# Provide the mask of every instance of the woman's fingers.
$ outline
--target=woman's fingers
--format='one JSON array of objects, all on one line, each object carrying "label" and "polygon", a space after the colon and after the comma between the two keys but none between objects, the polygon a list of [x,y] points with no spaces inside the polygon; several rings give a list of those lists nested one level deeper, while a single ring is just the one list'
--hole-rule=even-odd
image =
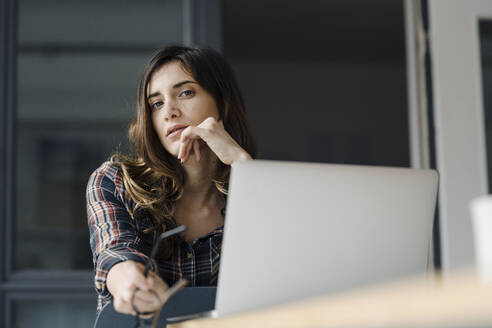
[{"label": "woman's fingers", "polygon": [[113,296],[113,303],[115,310],[122,313],[136,315],[135,308],[140,312],[153,312],[159,309],[166,300],[160,298],[168,288],[167,284],[154,272],[150,271],[147,276],[144,275],[145,267],[143,264],[132,261],[125,261],[114,265],[108,274],[108,288]]},{"label": "woman's fingers", "polygon": [[151,292],[154,293],[154,292],[158,295],[159,295],[168,289],[170,288],[168,286],[156,273],[152,272],[148,278],[149,279],[151,280]]},{"label": "woman's fingers", "polygon": [[133,295],[136,289],[134,285],[130,285],[129,287],[121,290],[117,297],[118,298],[124,303],[130,303]]},{"label": "woman's fingers", "polygon": [[114,309],[118,312],[122,313],[127,314],[135,315],[136,314],[132,307],[131,302],[127,302],[120,297],[114,297],[113,302]]},{"label": "woman's fingers", "polygon": [[154,272],[150,272],[148,277],[146,278],[150,285],[150,289],[146,291],[141,290],[137,290],[134,303],[136,308],[141,312],[153,312],[159,309],[163,304],[165,300],[161,299],[161,296],[168,288],[167,284],[156,274]]},{"label": "woman's fingers", "polygon": [[184,154],[181,159],[183,163],[187,161],[190,155],[192,148],[195,155],[196,160],[200,162],[201,156],[200,147],[200,143],[199,139],[195,139],[191,140],[189,138],[189,140],[184,147]]},{"label": "woman's fingers", "polygon": [[191,150],[193,146],[194,140],[190,138],[186,142],[186,146],[184,148],[184,152],[182,158],[181,158],[183,163],[186,162],[189,156]]},{"label": "woman's fingers", "polygon": [[160,308],[162,304],[162,302],[159,296],[156,292],[149,292],[137,291],[134,298],[132,303],[134,307],[140,312],[153,312]]},{"label": "woman's fingers", "polygon": [[195,140],[193,143],[193,148],[194,152],[197,162],[199,162],[201,158],[200,145],[200,144],[199,140]]},{"label": "woman's fingers", "polygon": [[[180,141],[180,145],[178,153],[178,159],[181,159],[182,163],[186,162],[186,161],[192,148],[196,153],[196,146],[192,140],[200,139],[203,140],[212,151],[217,155],[218,159],[224,163],[229,165],[239,160],[251,158],[230,135],[225,129],[222,121],[217,120],[211,116],[197,126],[189,126],[181,132]],[[197,160],[201,157],[201,152],[198,153]]]},{"label": "woman's fingers", "polygon": [[134,301],[137,302],[149,305],[159,305],[160,301],[160,299],[158,295],[155,291],[147,291],[137,290],[135,291],[135,295],[133,298]]},{"label": "woman's fingers", "polygon": [[161,307],[163,300],[161,300],[160,295],[167,289],[162,286],[156,284],[153,289],[147,291],[136,288],[132,294],[128,302],[122,295],[115,297],[113,302],[116,311],[127,314],[135,314],[135,308],[140,312],[151,312],[155,311]]},{"label": "woman's fingers", "polygon": [[132,284],[133,289],[138,288],[138,289],[146,291],[152,288],[151,281],[150,281],[145,277],[143,273],[145,269],[144,265],[140,263],[136,263],[136,265],[131,267],[131,273],[129,276],[130,280]]},{"label": "woman's fingers", "polygon": [[202,157],[199,151],[199,139],[203,139],[203,129],[197,127],[189,126],[182,133],[180,137],[180,145],[178,154],[178,158],[184,163],[188,158],[192,148],[196,155],[196,151],[198,148],[198,155],[197,160]]},{"label": "woman's fingers", "polygon": [[187,134],[185,133],[189,130],[189,126],[188,128],[184,129],[182,133],[181,132],[180,141],[178,155],[178,159],[183,159],[185,151],[185,149],[189,141],[189,134]]},{"label": "woman's fingers", "polygon": [[162,302],[160,298],[156,292],[146,291],[141,290],[137,289],[128,302],[121,297],[114,297],[113,303],[115,310],[122,313],[136,315],[135,308],[140,312],[152,312],[160,308]]},{"label": "woman's fingers", "polygon": [[159,298],[158,294],[168,286],[154,272],[150,272],[146,278],[144,274],[145,266],[140,263],[132,261],[125,261],[114,265],[108,274],[108,281],[107,279],[108,288],[113,296],[113,304],[116,311],[127,314],[135,314],[133,304],[142,312],[149,312],[159,308],[162,302]]},{"label": "woman's fingers", "polygon": [[186,148],[187,148],[190,142],[190,140],[185,140],[180,143],[180,145],[178,155],[178,159],[180,159],[183,164],[184,161],[186,152]]}]

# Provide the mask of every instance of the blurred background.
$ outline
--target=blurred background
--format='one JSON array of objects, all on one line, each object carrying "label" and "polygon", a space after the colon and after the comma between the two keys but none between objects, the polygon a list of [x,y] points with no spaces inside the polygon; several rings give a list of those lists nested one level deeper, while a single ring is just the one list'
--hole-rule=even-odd
[{"label": "blurred background", "polygon": [[[1,127],[0,229],[2,246],[0,290],[0,327],[90,327],[95,319],[96,299],[92,281],[92,266],[85,206],[85,188],[89,175],[115,151],[128,152],[127,129],[134,112],[137,83],[145,62],[156,49],[166,44],[204,45],[219,49],[232,65],[244,95],[250,119],[263,159],[410,167],[437,168],[432,91],[429,52],[419,59],[417,50],[425,48],[426,39],[418,48],[418,17],[423,29],[428,29],[428,1],[368,0],[247,0],[98,0],[1,0]],[[481,21],[483,72],[489,72],[492,57],[490,21]],[[435,220],[433,261],[436,268],[442,268],[439,221]],[[456,264],[467,264],[474,259],[469,252],[460,257]],[[484,77],[484,84],[490,85],[490,78]]]}]

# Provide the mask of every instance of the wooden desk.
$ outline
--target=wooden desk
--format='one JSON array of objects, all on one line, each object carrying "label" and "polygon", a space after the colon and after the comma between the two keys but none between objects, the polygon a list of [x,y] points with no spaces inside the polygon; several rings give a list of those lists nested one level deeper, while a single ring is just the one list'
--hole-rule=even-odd
[{"label": "wooden desk", "polygon": [[226,327],[239,328],[278,327],[286,328],[333,327],[464,327],[492,327],[492,285],[481,283],[473,271],[454,273],[443,282],[437,275],[426,278],[414,278],[311,299],[246,313],[224,317],[219,319],[198,319],[167,326],[174,328],[217,328]]}]

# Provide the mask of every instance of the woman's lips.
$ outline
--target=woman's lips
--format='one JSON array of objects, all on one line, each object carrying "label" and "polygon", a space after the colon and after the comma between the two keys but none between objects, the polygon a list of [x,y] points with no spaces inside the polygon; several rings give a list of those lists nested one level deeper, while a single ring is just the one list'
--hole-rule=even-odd
[{"label": "woman's lips", "polygon": [[183,127],[175,130],[167,136],[168,138],[172,139],[180,135],[181,133],[186,127]]}]

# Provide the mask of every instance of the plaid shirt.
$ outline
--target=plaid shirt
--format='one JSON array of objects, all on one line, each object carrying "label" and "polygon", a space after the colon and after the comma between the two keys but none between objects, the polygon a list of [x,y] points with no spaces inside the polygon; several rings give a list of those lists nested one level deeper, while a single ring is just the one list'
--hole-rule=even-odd
[{"label": "plaid shirt", "polygon": [[[87,200],[88,225],[90,232],[90,245],[92,250],[95,274],[95,288],[98,294],[98,300],[97,313],[108,302],[113,298],[106,287],[106,277],[111,267],[117,263],[127,260],[132,260],[145,264],[151,251],[157,232],[144,234],[143,230],[153,224],[149,217],[137,223],[132,214],[132,210],[135,205],[124,187],[122,174],[116,165],[110,162],[105,162],[89,177],[86,196]],[[170,260],[154,263],[153,271],[158,271],[160,275],[167,284],[171,285],[182,277],[187,279],[190,286],[212,286],[217,284],[218,273],[223,231],[223,227],[219,227],[215,231],[195,240],[191,244],[182,239]]]}]

